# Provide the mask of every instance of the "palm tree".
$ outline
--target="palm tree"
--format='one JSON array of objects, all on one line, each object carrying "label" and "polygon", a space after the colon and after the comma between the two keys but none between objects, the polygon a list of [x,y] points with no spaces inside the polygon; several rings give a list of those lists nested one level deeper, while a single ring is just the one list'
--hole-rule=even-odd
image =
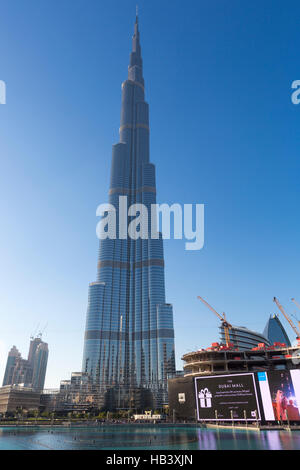
[{"label": "palm tree", "polygon": [[33,415],[34,413],[35,420],[35,424],[37,424],[37,419],[39,416],[39,411],[37,408],[35,411],[34,409]]}]

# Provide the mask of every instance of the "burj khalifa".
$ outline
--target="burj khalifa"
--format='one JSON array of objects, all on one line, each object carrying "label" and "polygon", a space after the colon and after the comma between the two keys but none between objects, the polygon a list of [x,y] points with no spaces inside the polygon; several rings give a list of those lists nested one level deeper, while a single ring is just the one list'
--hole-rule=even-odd
[{"label": "burj khalifa", "polygon": [[[102,395],[114,388],[127,394],[132,390],[147,390],[153,397],[153,406],[161,406],[167,402],[167,379],[175,373],[175,363],[173,309],[171,304],[166,303],[165,294],[163,242],[161,234],[153,238],[148,227],[149,237],[133,239],[120,237],[118,232],[115,239],[106,238],[100,241],[97,271],[97,280],[89,285],[88,305],[86,322],[82,370],[87,373]],[[120,141],[113,146],[109,195],[109,201],[116,209],[117,219],[120,215],[119,196],[127,196],[127,205],[142,203],[148,208],[156,202],[155,166],[149,160],[149,106],[145,99],[145,90],[138,18],[136,17],[128,70],[128,77],[122,84],[121,120],[119,129]],[[127,216],[128,223],[131,216]]]}]

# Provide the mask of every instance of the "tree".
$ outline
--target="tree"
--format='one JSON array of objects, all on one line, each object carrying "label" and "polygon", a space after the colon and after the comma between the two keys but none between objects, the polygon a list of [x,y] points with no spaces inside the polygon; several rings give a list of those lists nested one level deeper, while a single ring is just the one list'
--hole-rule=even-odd
[{"label": "tree", "polygon": [[34,413],[35,420],[35,424],[37,424],[37,419],[39,416],[39,411],[37,408],[35,411],[34,409],[33,415]]}]

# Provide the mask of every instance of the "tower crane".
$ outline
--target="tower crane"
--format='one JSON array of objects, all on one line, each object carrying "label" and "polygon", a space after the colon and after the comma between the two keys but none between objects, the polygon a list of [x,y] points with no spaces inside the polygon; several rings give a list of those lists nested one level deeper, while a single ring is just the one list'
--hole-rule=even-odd
[{"label": "tower crane", "polygon": [[37,337],[42,338],[43,335],[48,325],[48,322],[47,322],[44,327],[45,328],[40,329],[39,334],[38,332]]},{"label": "tower crane", "polygon": [[[291,299],[300,310],[300,304],[293,298],[291,298]],[[300,329],[300,321],[298,321],[298,326]]]},{"label": "tower crane", "polygon": [[273,301],[275,302],[278,308],[283,315],[286,319],[292,328],[296,335],[296,339],[297,339],[299,343],[300,339],[300,333],[289,316],[285,311],[280,303],[276,297],[274,297]]},{"label": "tower crane", "polygon": [[231,324],[227,322],[225,313],[223,311],[222,315],[220,314],[203,299],[202,297],[198,296],[196,297],[203,302],[206,307],[208,307],[221,321],[224,328],[224,332],[225,336],[226,346],[229,347],[231,342],[230,341],[230,337],[229,330],[232,329],[232,325]]},{"label": "tower crane", "polygon": [[291,298],[291,299],[300,310],[300,304],[293,298]]}]

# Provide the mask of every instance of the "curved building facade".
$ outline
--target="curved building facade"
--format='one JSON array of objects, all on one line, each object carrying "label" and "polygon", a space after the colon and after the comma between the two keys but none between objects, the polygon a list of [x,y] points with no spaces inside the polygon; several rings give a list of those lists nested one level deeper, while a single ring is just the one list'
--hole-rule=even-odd
[{"label": "curved building facade", "polygon": [[284,343],[288,346],[291,346],[291,344],[288,336],[280,320],[276,314],[272,314],[274,315],[270,315],[270,317],[267,322],[267,323],[263,332],[264,336],[266,336],[272,344],[275,342],[279,342]]},{"label": "curved building facade", "polygon": [[[143,71],[138,23],[136,18],[128,71],[128,79],[122,83],[122,98],[120,131],[120,142],[113,146],[109,201],[116,209],[117,232],[116,239],[107,238],[100,241],[97,281],[90,284],[83,357],[83,372],[87,372],[103,393],[113,387],[119,387],[122,391],[137,388],[145,388],[153,392],[157,405],[167,401],[167,376],[175,372],[174,334],[172,305],[166,303],[165,294],[163,245],[161,234],[157,233],[156,239],[150,237],[151,212],[150,205],[156,203],[155,167],[149,160],[149,108],[145,98]],[[143,227],[148,237],[133,239],[127,236],[128,220],[127,211],[129,206],[140,203],[147,207],[150,220],[148,225]],[[125,220],[121,213],[121,208],[125,210]]]},{"label": "curved building facade", "polygon": [[[264,343],[267,345],[271,344],[268,338],[262,334],[248,329],[244,327],[233,326],[232,329],[229,330],[230,340],[233,345],[240,350],[247,350],[251,349],[256,346],[260,343]],[[220,339],[221,343],[225,344],[226,343],[224,330],[223,326],[220,326]]]}]

